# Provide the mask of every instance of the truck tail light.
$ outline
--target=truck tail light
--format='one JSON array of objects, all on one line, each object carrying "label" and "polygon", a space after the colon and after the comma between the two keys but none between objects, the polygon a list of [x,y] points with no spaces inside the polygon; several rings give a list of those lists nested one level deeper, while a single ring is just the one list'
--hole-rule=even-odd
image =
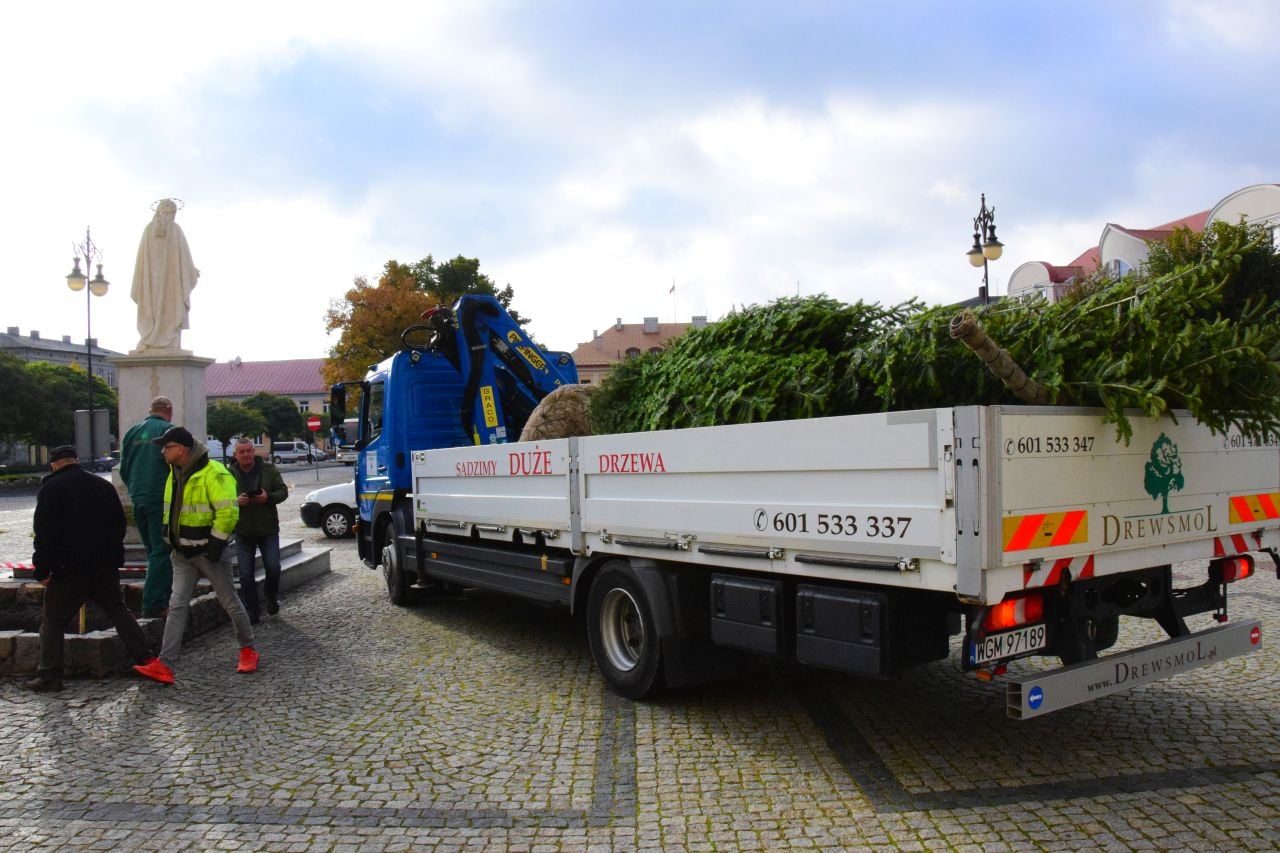
[{"label": "truck tail light", "polygon": [[982,628],[985,633],[1005,630],[1023,625],[1042,621],[1044,614],[1044,604],[1042,594],[1037,592],[1008,599],[989,608],[983,618]]},{"label": "truck tail light", "polygon": [[1223,583],[1228,583],[1246,578],[1252,575],[1254,571],[1254,561],[1251,554],[1242,554],[1218,559],[1210,564],[1210,577]]}]

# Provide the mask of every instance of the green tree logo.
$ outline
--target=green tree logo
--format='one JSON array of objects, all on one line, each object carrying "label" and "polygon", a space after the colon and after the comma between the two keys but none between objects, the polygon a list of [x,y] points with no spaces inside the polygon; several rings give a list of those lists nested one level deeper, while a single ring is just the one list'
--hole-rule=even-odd
[{"label": "green tree logo", "polygon": [[1162,514],[1169,513],[1168,496],[1171,491],[1180,490],[1184,487],[1184,481],[1181,462],[1177,447],[1163,432],[1153,444],[1150,454],[1150,459],[1145,466],[1145,490],[1153,497],[1162,499]]}]

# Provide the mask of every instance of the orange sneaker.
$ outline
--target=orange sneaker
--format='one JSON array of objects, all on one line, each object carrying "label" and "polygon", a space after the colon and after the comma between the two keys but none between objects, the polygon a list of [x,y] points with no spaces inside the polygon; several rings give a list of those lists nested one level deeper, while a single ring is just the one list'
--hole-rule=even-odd
[{"label": "orange sneaker", "polygon": [[140,675],[166,685],[171,685],[175,683],[175,679],[172,669],[158,658],[154,658],[141,665],[136,665],[132,668]]},{"label": "orange sneaker", "polygon": [[251,647],[244,647],[240,649],[239,660],[237,671],[239,673],[251,673],[257,671],[260,655]]}]

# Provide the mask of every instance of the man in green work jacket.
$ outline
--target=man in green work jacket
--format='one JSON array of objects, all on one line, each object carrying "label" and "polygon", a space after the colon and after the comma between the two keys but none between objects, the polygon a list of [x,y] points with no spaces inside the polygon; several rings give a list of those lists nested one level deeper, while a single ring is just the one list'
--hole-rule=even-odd
[{"label": "man in green work jacket", "polygon": [[172,564],[163,524],[163,495],[169,468],[153,441],[170,428],[173,414],[173,404],[169,397],[157,396],[151,402],[148,416],[127,431],[121,443],[120,475],[128,490],[133,509],[134,520],[147,555],[147,565],[140,612],[143,617],[157,617],[165,615],[172,585]]}]

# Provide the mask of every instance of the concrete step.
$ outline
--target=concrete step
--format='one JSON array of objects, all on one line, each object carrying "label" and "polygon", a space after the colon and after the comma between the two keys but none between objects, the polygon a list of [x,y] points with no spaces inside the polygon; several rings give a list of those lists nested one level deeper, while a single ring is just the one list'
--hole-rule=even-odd
[{"label": "concrete step", "polygon": [[[122,579],[144,578],[146,567],[146,551],[140,544],[125,543],[125,560],[120,570]],[[5,566],[10,569],[14,581],[32,579],[33,567],[28,563],[9,563]],[[282,564],[287,556],[301,552],[303,539],[281,539],[280,547]],[[229,546],[224,553],[224,561],[235,567],[238,563],[234,547]],[[258,567],[262,567],[260,554],[256,560]]]},{"label": "concrete step", "polygon": [[[66,638],[64,672],[65,677],[101,677],[120,673],[126,666],[124,646],[119,640],[113,626],[80,634],[68,633]],[[293,540],[287,558],[282,553],[280,588],[282,595],[330,571],[330,549],[303,548],[300,540]],[[33,675],[39,666],[39,636],[34,625],[32,630],[0,630],[0,675]],[[230,621],[207,581],[200,581],[192,602],[184,642]],[[38,614],[45,588],[34,582],[26,582],[10,590],[0,589],[0,606],[4,606],[6,598],[13,598],[9,605],[34,606]],[[165,619],[139,618],[139,623],[154,651],[158,651]],[[122,583],[126,601],[135,611],[141,595],[142,581],[136,580]],[[288,603],[282,602],[282,615],[268,618],[286,618]],[[262,583],[263,573],[260,566],[257,573],[258,584]],[[106,622],[99,613],[96,620]]]}]

